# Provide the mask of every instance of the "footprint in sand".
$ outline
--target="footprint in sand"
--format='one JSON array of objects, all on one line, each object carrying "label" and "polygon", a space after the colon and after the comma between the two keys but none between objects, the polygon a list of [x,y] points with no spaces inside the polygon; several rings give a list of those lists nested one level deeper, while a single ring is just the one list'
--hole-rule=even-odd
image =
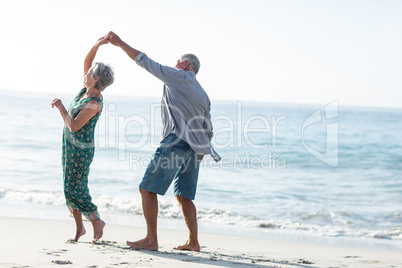
[{"label": "footprint in sand", "polygon": [[51,262],[57,264],[62,265],[69,264],[73,264],[71,261],[67,260],[66,261],[60,260],[54,260]]},{"label": "footprint in sand", "polygon": [[64,249],[51,250],[49,249],[44,249],[42,250],[44,251],[39,253],[43,253],[47,255],[56,256],[58,257],[59,256],[62,254],[64,254],[68,251]]}]

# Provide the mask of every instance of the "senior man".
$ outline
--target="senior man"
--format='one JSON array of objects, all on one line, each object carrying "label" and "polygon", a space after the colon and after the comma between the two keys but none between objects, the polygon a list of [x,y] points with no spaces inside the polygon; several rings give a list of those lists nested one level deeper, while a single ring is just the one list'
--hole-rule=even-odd
[{"label": "senior man", "polygon": [[159,79],[164,83],[162,102],[162,140],[149,165],[139,186],[142,199],[143,211],[147,226],[147,233],[145,238],[134,242],[126,242],[133,249],[158,250],[157,227],[158,203],[157,194],[164,195],[172,182],[174,182],[174,194],[181,208],[189,233],[189,237],[186,243],[173,249],[181,250],[201,251],[198,239],[198,229],[196,211],[193,201],[195,197],[200,163],[205,154],[210,154],[215,161],[219,161],[220,157],[211,146],[211,140],[213,135],[210,112],[210,99],[195,77],[201,65],[198,59],[194,54],[185,54],[177,62],[175,68],[164,66],[152,60],[145,54],[133,48],[123,41],[114,32],[108,32],[108,38],[112,44],[119,47],[140,66]]}]

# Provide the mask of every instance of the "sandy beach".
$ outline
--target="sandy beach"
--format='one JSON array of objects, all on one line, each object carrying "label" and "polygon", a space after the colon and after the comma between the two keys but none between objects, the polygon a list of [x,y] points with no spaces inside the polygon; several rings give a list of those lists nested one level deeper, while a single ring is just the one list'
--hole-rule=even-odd
[{"label": "sandy beach", "polygon": [[304,243],[289,242],[255,238],[204,233],[200,233],[202,248],[201,252],[182,252],[171,249],[186,240],[186,232],[161,229],[159,233],[160,251],[131,250],[125,245],[125,241],[141,238],[146,231],[142,228],[107,224],[104,236],[98,244],[91,244],[92,231],[90,223],[86,223],[87,234],[77,243],[64,243],[74,232],[74,226],[73,221],[56,220],[46,220],[11,218],[0,218],[0,232],[1,236],[0,251],[0,267],[55,267],[59,266],[70,267],[301,267],[402,267],[402,252],[381,250],[338,247]]}]

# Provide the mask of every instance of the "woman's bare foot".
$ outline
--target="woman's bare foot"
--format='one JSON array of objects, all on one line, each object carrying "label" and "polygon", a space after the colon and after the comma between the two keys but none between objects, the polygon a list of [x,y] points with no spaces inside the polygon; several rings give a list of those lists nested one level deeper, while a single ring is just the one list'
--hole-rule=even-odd
[{"label": "woman's bare foot", "polygon": [[75,237],[73,238],[68,239],[67,242],[78,242],[79,238],[87,233],[86,232],[86,231],[84,227],[82,226],[83,227],[78,230],[79,229],[77,229]]},{"label": "woman's bare foot", "polygon": [[157,241],[154,242],[149,240],[148,238],[146,238],[133,242],[127,241],[126,243],[131,249],[135,249],[139,250],[140,249],[144,249],[153,251],[157,251],[158,249],[158,245]]},{"label": "woman's bare foot", "polygon": [[100,219],[98,220],[91,221],[91,222],[93,226],[94,232],[94,236],[92,242],[92,243],[96,243],[103,235],[103,230],[106,224],[105,222]]},{"label": "woman's bare foot", "polygon": [[181,246],[174,247],[174,249],[179,250],[197,251],[200,251],[200,246],[198,242],[197,241],[193,241],[189,239],[184,245],[179,245]]}]

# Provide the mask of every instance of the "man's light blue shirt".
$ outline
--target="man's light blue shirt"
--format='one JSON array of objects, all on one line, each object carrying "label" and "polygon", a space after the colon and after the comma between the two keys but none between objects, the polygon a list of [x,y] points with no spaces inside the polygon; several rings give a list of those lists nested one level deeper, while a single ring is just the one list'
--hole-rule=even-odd
[{"label": "man's light blue shirt", "polygon": [[213,148],[211,144],[211,140],[213,136],[213,130],[210,113],[211,105],[210,100],[208,96],[197,80],[193,71],[186,71],[162,65],[152,60],[145,53],[141,53],[135,57],[136,63],[158,78],[164,83],[163,92],[161,113],[162,117],[162,139],[166,137],[171,133],[175,134],[181,139],[187,142],[193,150],[199,154],[210,154],[215,161],[220,161],[220,157]]}]

